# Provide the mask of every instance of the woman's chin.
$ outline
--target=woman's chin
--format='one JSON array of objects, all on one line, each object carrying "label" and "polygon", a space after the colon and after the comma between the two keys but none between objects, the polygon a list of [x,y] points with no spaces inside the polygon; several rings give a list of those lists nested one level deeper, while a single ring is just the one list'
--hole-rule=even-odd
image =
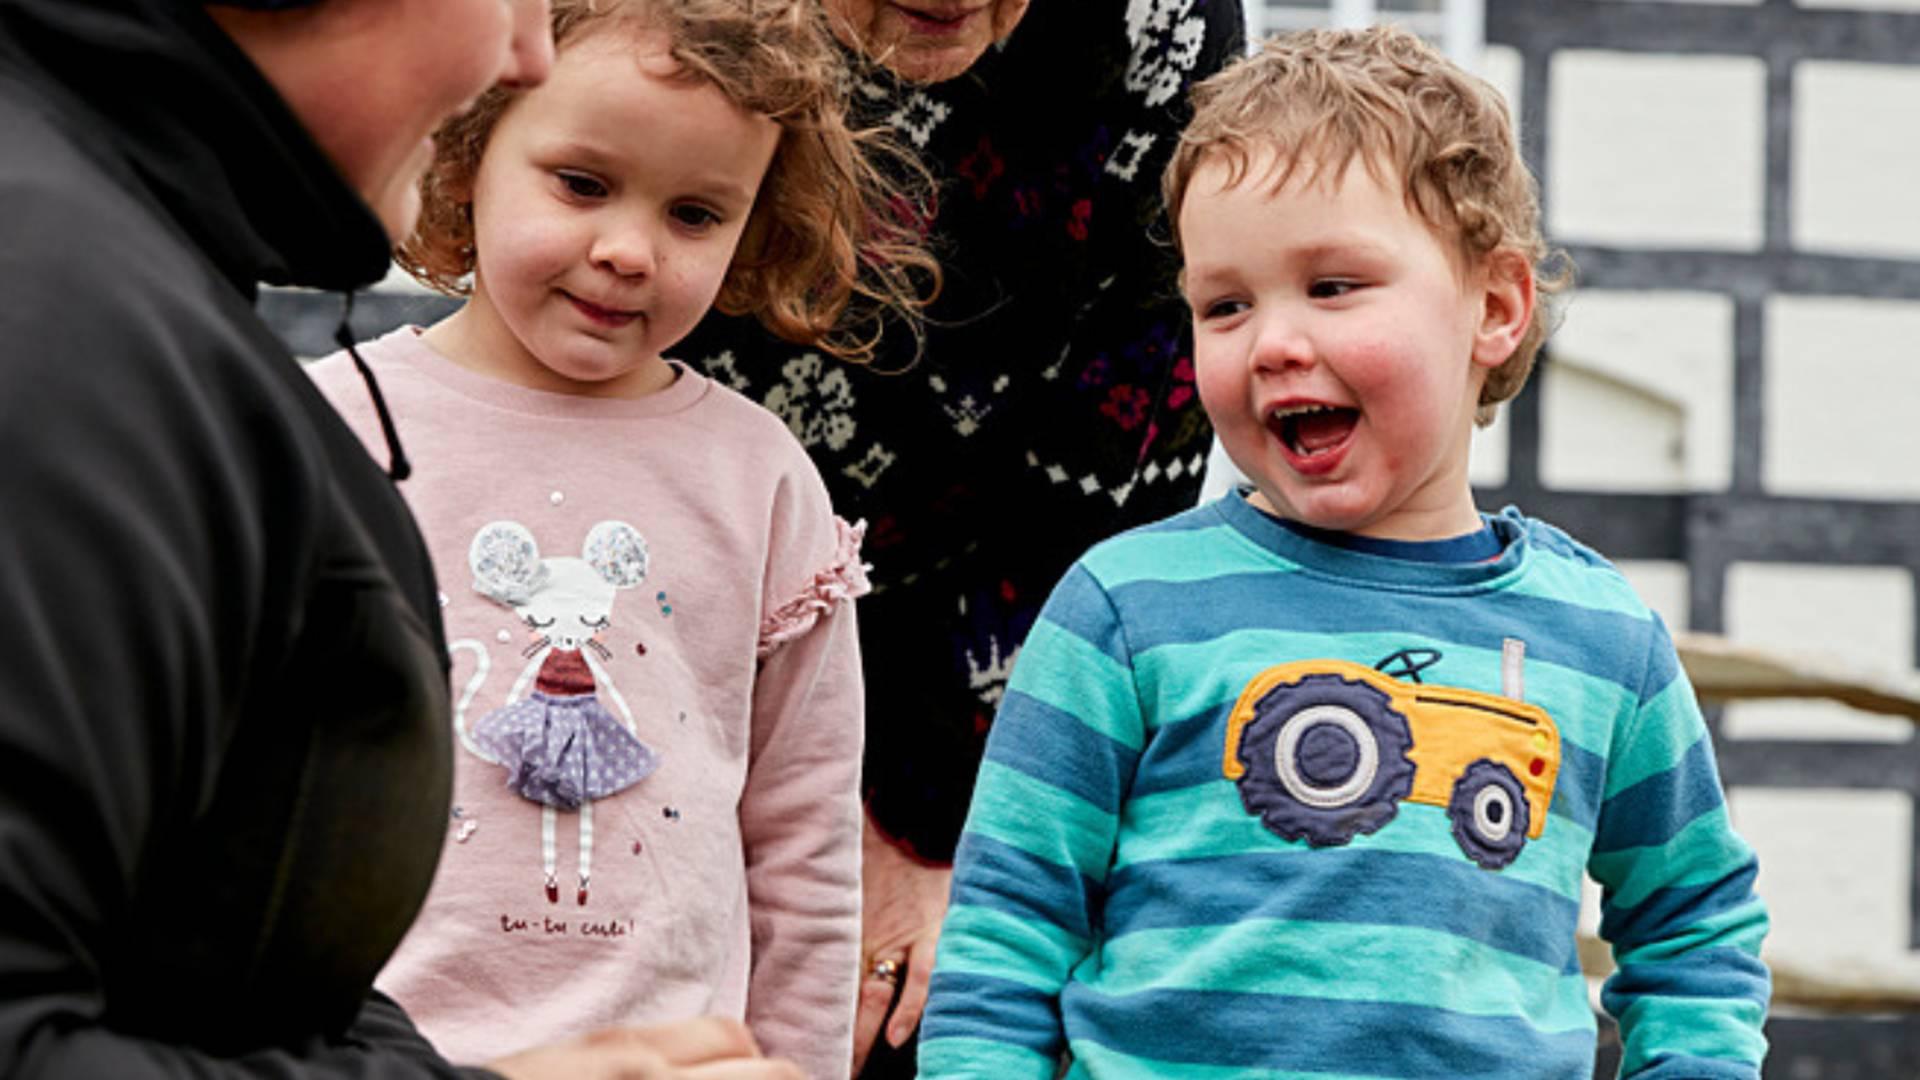
[{"label": "woman's chin", "polygon": [[884,65],[901,78],[913,83],[932,84],[950,80],[967,72],[985,52],[985,45],[974,46],[957,43],[937,45],[915,45],[908,43],[897,49],[885,58]]}]

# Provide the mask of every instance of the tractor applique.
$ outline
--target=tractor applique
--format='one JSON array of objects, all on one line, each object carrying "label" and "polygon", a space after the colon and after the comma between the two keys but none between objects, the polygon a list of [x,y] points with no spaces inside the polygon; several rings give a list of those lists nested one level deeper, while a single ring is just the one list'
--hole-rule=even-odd
[{"label": "tractor applique", "polygon": [[1318,847],[1344,845],[1357,835],[1377,831],[1393,818],[1404,800],[1445,809],[1460,849],[1479,866],[1494,871],[1509,865],[1544,830],[1562,756],[1558,728],[1544,709],[1512,698],[1466,689],[1408,683],[1359,664],[1341,660],[1321,659],[1286,663],[1264,670],[1243,689],[1229,718],[1222,773],[1237,784],[1245,808],[1277,835]]}]

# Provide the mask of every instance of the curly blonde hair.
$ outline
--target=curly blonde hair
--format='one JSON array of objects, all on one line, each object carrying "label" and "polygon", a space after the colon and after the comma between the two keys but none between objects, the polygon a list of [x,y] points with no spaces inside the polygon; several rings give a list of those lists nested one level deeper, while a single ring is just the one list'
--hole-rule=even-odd
[{"label": "curly blonde hair", "polygon": [[1548,299],[1572,283],[1567,257],[1549,248],[1540,230],[1537,185],[1519,153],[1507,107],[1495,88],[1462,70],[1419,37],[1403,29],[1378,25],[1369,29],[1307,31],[1268,40],[1256,51],[1193,89],[1195,112],[1163,176],[1163,190],[1177,245],[1179,208],[1198,168],[1216,155],[1228,165],[1228,184],[1240,183],[1258,151],[1273,150],[1279,161],[1270,178],[1274,191],[1285,185],[1304,161],[1313,178],[1338,175],[1357,158],[1380,179],[1403,181],[1407,202],[1441,237],[1455,245],[1461,266],[1477,266],[1497,251],[1513,251],[1525,257],[1540,300],[1513,355],[1488,374],[1479,396],[1476,423],[1490,424],[1498,405],[1520,393],[1553,322]]},{"label": "curly blonde hair", "polygon": [[[851,75],[820,14],[818,0],[551,0],[552,30],[557,51],[595,29],[613,25],[665,33],[682,76],[711,83],[735,106],[773,119],[781,127],[778,143],[714,306],[728,315],[752,315],[780,338],[862,363],[871,359],[885,327],[901,324],[918,339],[922,330],[920,314],[939,288],[940,270],[925,245],[932,182],[923,165],[882,130],[852,130],[845,111]],[[524,90],[496,86],[435,132],[436,158],[421,180],[422,210],[414,232],[396,251],[397,264],[425,285],[450,295],[469,296],[476,259],[471,193],[489,137],[506,109]]]}]

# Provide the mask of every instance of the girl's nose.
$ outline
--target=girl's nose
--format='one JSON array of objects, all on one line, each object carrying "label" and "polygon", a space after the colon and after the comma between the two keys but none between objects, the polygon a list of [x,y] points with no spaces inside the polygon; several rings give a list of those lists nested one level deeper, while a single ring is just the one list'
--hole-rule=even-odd
[{"label": "girl's nose", "polygon": [[590,256],[594,265],[622,277],[646,277],[652,275],[655,268],[654,241],[646,228],[638,223],[610,223],[610,227],[604,229],[596,236]]}]

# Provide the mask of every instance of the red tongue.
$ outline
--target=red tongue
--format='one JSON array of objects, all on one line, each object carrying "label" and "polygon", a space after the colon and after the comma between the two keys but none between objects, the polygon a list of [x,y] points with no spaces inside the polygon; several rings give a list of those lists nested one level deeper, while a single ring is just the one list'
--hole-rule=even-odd
[{"label": "red tongue", "polygon": [[1294,441],[1296,448],[1305,453],[1315,453],[1339,444],[1351,433],[1357,421],[1357,411],[1349,409],[1332,409],[1302,415],[1294,418]]}]

